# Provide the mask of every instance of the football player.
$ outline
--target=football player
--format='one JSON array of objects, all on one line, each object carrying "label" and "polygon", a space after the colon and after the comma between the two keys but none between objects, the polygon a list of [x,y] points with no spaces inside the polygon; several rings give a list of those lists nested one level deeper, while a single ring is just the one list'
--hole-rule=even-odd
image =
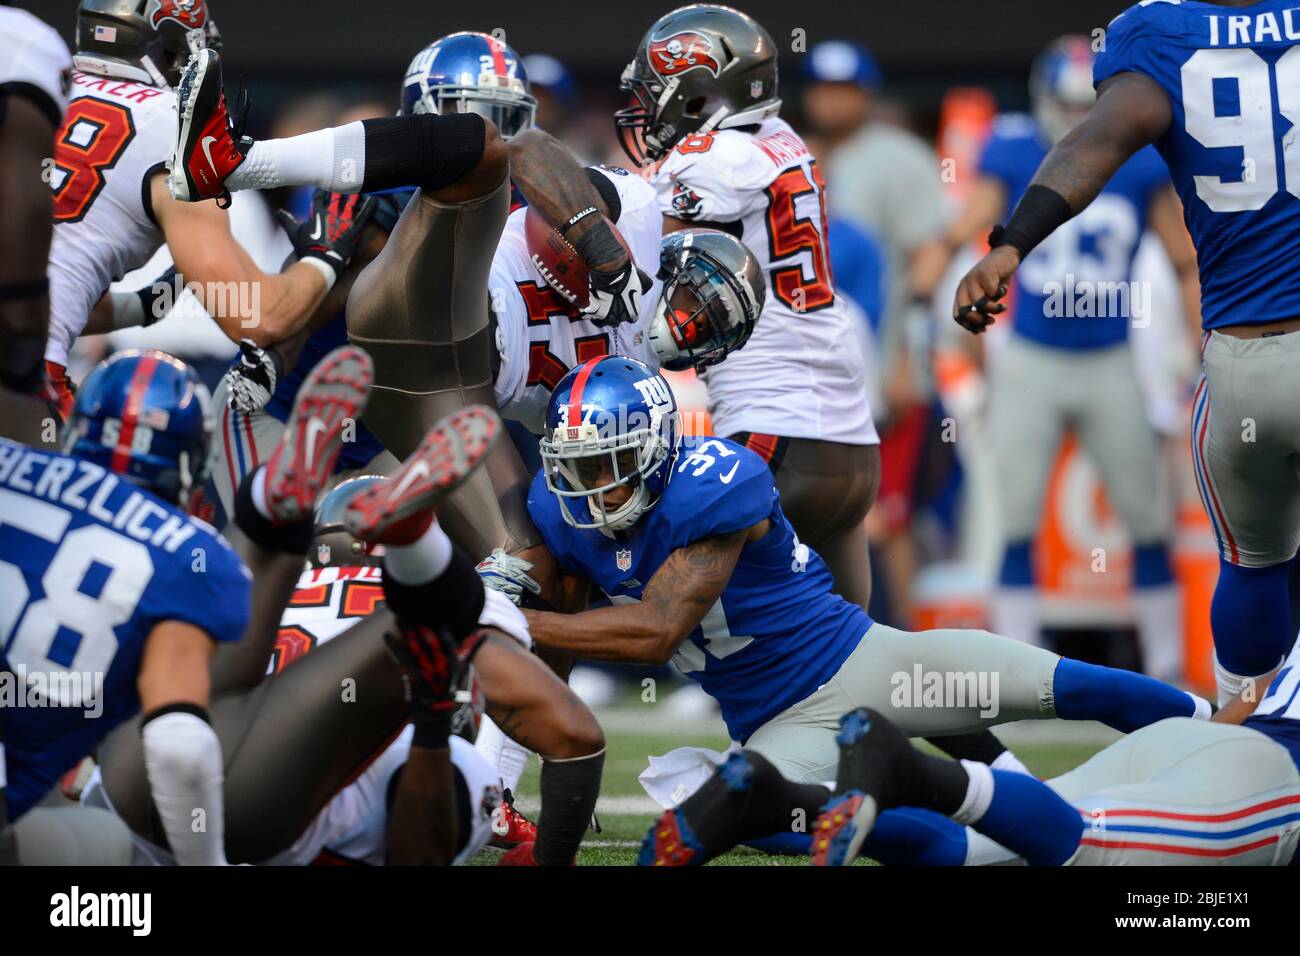
[{"label": "football player", "polygon": [[1300,202],[1293,193],[1288,92],[1296,58],[1291,17],[1282,0],[1266,0],[1229,16],[1241,4],[1222,2],[1195,5],[1142,2],[1112,21],[1093,70],[1099,96],[1087,117],[1046,156],[1008,222],[990,235],[991,250],[961,281],[954,302],[954,319],[973,332],[980,332],[1007,308],[1000,301],[1024,259],[1057,228],[1083,212],[1121,168],[1144,147],[1154,143],[1171,172],[1198,255],[1201,292],[1203,377],[1197,390],[1192,423],[1194,460],[1201,496],[1219,542],[1220,568],[1211,609],[1220,700],[1233,700],[1250,680],[1276,668],[1292,640],[1287,584],[1300,539],[1300,488],[1292,461],[1300,446],[1290,405],[1291,383],[1299,373],[1300,278],[1275,267],[1277,245],[1300,231]]},{"label": "football player", "polygon": [[49,178],[54,198],[54,234],[50,252],[50,332],[45,368],[64,417],[70,409],[73,387],[66,374],[67,352],[79,334],[146,323],[157,316],[148,295],[114,294],[91,325],[91,314],[114,279],[144,264],[165,241],[188,288],[199,290],[201,303],[232,340],[277,341],[298,329],[320,307],[351,252],[370,206],[320,212],[330,229],[313,239],[305,230],[294,237],[300,258],[280,274],[264,274],[232,237],[227,213],[212,203],[197,205],[175,202],[167,191],[166,163],[174,147],[178,123],[173,88],[188,57],[198,49],[220,49],[220,34],[203,0],[183,4],[170,0],[81,0],[71,98],[57,139]]},{"label": "football player", "polygon": [[[158,809],[160,826],[180,863],[223,864],[222,747],[209,722],[209,664],[216,643],[240,640],[249,617],[249,574],[231,548],[209,527],[181,510],[202,480],[211,433],[210,398],[192,369],[159,352],[127,352],[100,365],[81,389],[68,429],[65,454],[37,452],[0,439],[0,570],[5,580],[6,610],[0,623],[0,672],[17,681],[23,705],[5,706],[2,732],[8,773],[7,810],[16,827],[19,856],[37,863],[45,847],[24,845],[24,820],[62,773],[93,749],[112,729],[142,711],[129,730],[140,738],[146,774],[143,784]],[[200,814],[206,826],[193,827]]]},{"label": "football player", "polygon": [[49,323],[47,263],[51,229],[49,196],[40,186],[53,150],[54,133],[62,121],[71,62],[67,47],[55,31],[29,13],[0,4],[0,435],[33,444],[42,442],[41,420],[45,417],[43,356]]},{"label": "football player", "polygon": [[[949,630],[908,633],[873,622],[861,608],[834,592],[829,570],[815,551],[798,540],[784,515],[770,470],[759,455],[728,439],[680,436],[676,400],[663,377],[629,357],[607,357],[588,361],[566,375],[552,397],[541,447],[544,468],[535,476],[528,501],[530,514],[571,589],[598,586],[613,606],[570,614],[524,609],[533,638],[541,646],[591,659],[662,664],[672,661],[719,701],[731,738],[798,783],[830,780],[837,762],[835,730],[845,698],[887,712],[911,735],[959,734],[1002,721],[1032,718],[1098,719],[1125,731],[1168,716],[1209,716],[1209,703],[1147,677],[1078,662],[988,632]],[[953,700],[922,702],[920,685],[933,682],[922,673],[998,675],[997,706],[981,708],[972,695],[952,694]],[[748,840],[787,830],[789,817],[772,827],[771,805],[755,806],[755,818],[735,822]],[[678,815],[670,823],[681,846],[699,819]],[[503,563],[492,569],[495,576],[524,584],[524,576]]]},{"label": "football player", "polygon": [[[1173,515],[1160,462],[1160,441],[1146,416],[1137,413],[1145,404],[1128,340],[1130,323],[1139,330],[1150,321],[1130,272],[1141,240],[1148,229],[1158,237],[1183,281],[1184,306],[1193,327],[1199,322],[1199,288],[1195,279],[1196,260],[1164,162],[1153,148],[1143,148],[1119,169],[1095,202],[1033,252],[1015,278],[1011,336],[1000,356],[990,385],[989,425],[998,469],[999,513],[1005,544],[993,614],[994,630],[1023,640],[1040,641],[1031,549],[1055,455],[1065,428],[1073,427],[1104,480],[1109,496],[1134,541],[1134,608],[1146,672],[1165,680],[1182,677],[1181,602],[1168,557]],[[1035,60],[1029,85],[1035,112],[998,117],[980,160],[980,177],[966,209],[950,227],[943,245],[954,252],[988,231],[1018,201],[1046,152],[1082,120],[1093,101],[1091,40],[1074,35],[1056,40]],[[1062,308],[1062,295],[1074,302],[1077,291],[1096,293],[1096,307],[1081,315]],[[937,283],[947,261],[931,261],[928,268]]]},{"label": "football player", "polygon": [[704,373],[715,431],[757,452],[769,463],[796,534],[825,557],[841,594],[865,608],[871,592],[864,521],[879,481],[878,439],[866,399],[865,374],[849,316],[835,290],[827,250],[824,186],[818,165],[798,135],[779,116],[776,47],[766,29],[742,12],[712,4],[694,4],[664,15],[647,31],[620,83],[635,104],[615,115],[621,143],[633,162],[643,167],[658,195],[666,233],[701,224],[731,232],[755,252],[769,286],[762,319],[744,353]]},{"label": "football player", "polygon": [[[1294,861],[1300,829],[1295,826],[1300,796],[1300,711],[1295,698],[1300,674],[1300,645],[1278,670],[1206,722],[1173,718],[1140,729],[1108,747],[1071,772],[1045,782],[967,762],[944,761],[917,752],[887,719],[872,710],[857,710],[843,717],[836,793],[814,825],[814,864],[847,865],[882,811],[905,806],[928,809],[953,819],[957,843],[979,839],[955,824],[966,824],[1031,865],[1288,865]],[[912,830],[912,845],[892,847],[902,862],[924,859],[932,842],[954,838],[940,827]],[[985,862],[1005,861],[989,854],[984,851]]]}]

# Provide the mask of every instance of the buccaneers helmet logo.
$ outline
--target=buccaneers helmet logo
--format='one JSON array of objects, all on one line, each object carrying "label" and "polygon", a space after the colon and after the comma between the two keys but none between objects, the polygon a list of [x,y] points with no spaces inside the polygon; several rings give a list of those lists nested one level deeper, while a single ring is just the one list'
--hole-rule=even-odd
[{"label": "buccaneers helmet logo", "polygon": [[662,77],[674,76],[696,68],[705,69],[717,78],[722,66],[713,54],[713,41],[705,35],[695,32],[682,32],[663,39],[652,40],[647,47],[648,59],[654,71]]},{"label": "buccaneers helmet logo", "polygon": [[207,20],[207,12],[203,0],[153,0],[152,9],[149,15],[149,22],[156,31],[164,21],[171,20],[179,24],[185,29],[190,30],[203,27]]}]

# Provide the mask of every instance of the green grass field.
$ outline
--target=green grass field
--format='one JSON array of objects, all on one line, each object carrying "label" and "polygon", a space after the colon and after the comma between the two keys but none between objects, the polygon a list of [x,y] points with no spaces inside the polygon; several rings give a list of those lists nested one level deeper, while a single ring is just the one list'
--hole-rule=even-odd
[{"label": "green grass field", "polygon": [[[720,722],[703,721],[667,723],[652,717],[634,705],[597,713],[606,732],[608,746],[601,796],[597,811],[602,831],[589,833],[579,854],[579,866],[633,866],[640,843],[659,811],[637,781],[638,774],[646,768],[648,754],[663,754],[677,747],[699,746],[722,750],[728,743]],[[1071,725],[1050,721],[1006,727],[997,732],[1038,777],[1058,776],[1080,764],[1117,735],[1095,724]],[[802,857],[776,857],[741,848],[714,861],[714,865],[753,866],[808,865]],[[533,820],[537,819],[539,765],[534,758],[520,784],[517,805]],[[494,865],[501,853],[488,848],[472,861],[478,865]]]}]

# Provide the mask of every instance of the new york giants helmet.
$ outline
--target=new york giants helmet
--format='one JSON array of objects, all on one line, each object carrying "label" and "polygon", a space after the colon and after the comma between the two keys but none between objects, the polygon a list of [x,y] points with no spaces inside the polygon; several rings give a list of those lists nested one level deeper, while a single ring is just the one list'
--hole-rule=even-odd
[{"label": "new york giants helmet", "polygon": [[502,137],[507,139],[534,126],[537,102],[531,94],[523,62],[509,46],[492,36],[474,32],[458,32],[439,39],[418,53],[408,66],[402,89],[401,114],[469,112],[478,113],[494,123]]},{"label": "new york giants helmet", "polygon": [[592,359],[570,370],[554,390],[547,409],[545,431],[539,444],[547,488],[559,498],[563,519],[574,528],[597,529],[609,535],[630,529],[660,498],[667,486],[682,432],[676,400],[666,380],[642,362],[622,356],[607,356]]},{"label": "new york giants helmet", "polygon": [[98,464],[130,483],[150,490],[165,500],[186,508],[191,492],[201,486],[206,477],[213,420],[209,390],[187,364],[165,353],[152,350],[129,350],[112,355],[96,368],[78,391],[64,441],[64,452]]},{"label": "new york giants helmet", "polygon": [[1030,92],[1034,115],[1044,136],[1053,145],[1065,136],[1084,118],[1096,98],[1093,82],[1094,53],[1088,36],[1075,35],[1058,38],[1034,61],[1030,78]]}]

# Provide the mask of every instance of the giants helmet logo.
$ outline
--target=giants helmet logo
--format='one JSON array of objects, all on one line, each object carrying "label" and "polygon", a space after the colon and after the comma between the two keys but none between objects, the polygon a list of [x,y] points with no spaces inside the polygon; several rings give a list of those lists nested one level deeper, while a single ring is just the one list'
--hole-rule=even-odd
[{"label": "giants helmet logo", "polygon": [[651,66],[659,76],[666,78],[698,68],[705,69],[716,78],[720,73],[721,64],[713,54],[713,41],[705,35],[695,32],[681,32],[666,38],[652,40],[648,45],[647,54]]},{"label": "giants helmet logo", "polygon": [[174,21],[187,30],[202,28],[207,23],[207,11],[203,0],[151,0],[148,17],[150,25],[156,30],[167,20]]}]

